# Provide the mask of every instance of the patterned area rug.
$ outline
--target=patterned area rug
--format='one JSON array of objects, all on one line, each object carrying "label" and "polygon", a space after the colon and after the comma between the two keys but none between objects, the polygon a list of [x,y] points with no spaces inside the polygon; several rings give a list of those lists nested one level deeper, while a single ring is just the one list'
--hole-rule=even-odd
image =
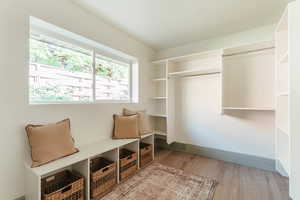
[{"label": "patterned area rug", "polygon": [[102,200],[212,200],[217,185],[217,181],[212,179],[199,176],[191,175],[187,174],[181,170],[176,169],[165,166],[157,163],[155,163],[140,171],[135,175],[119,185],[115,187],[113,191],[106,195]]}]

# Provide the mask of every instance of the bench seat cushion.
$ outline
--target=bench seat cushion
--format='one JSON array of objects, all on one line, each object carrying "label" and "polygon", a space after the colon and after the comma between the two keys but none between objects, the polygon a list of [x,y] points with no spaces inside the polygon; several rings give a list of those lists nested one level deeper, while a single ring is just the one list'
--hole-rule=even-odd
[{"label": "bench seat cushion", "polygon": [[42,125],[36,125],[30,124],[26,126],[26,130],[29,144],[31,148],[32,167],[37,167],[60,158],[76,153],[79,149],[75,148],[74,141],[71,135],[70,124],[70,119],[65,120],[61,121],[54,124]]},{"label": "bench seat cushion", "polygon": [[140,137],[138,125],[138,116],[136,115],[127,116],[117,115],[115,113],[114,118],[114,122],[113,139],[131,139],[138,138]]}]

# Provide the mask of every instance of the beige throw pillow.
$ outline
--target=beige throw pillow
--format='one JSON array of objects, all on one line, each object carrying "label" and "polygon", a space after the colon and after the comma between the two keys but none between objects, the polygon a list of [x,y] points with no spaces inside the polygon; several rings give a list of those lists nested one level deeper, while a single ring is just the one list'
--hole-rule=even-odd
[{"label": "beige throw pillow", "polygon": [[133,111],[125,108],[123,110],[123,115],[125,116],[138,115],[139,121],[139,129],[140,135],[145,135],[145,134],[153,132],[153,130],[151,129],[149,117],[146,112],[146,110],[137,111]]},{"label": "beige throw pillow", "polygon": [[70,126],[70,119],[65,120],[61,121],[54,124],[42,125],[33,125],[31,124],[26,126],[26,130],[30,147],[31,147],[32,167],[37,167],[58,159],[78,152],[74,145],[74,141],[71,135]]},{"label": "beige throw pillow", "polygon": [[138,122],[138,117],[137,115],[125,116],[118,115],[114,115],[114,124],[113,139],[127,139],[138,138],[140,137],[139,133]]}]

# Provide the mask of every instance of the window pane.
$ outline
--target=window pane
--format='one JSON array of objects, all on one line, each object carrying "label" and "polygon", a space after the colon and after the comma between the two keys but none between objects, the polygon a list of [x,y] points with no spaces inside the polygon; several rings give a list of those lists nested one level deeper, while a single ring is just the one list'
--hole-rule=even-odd
[{"label": "window pane", "polygon": [[130,74],[130,64],[117,61],[100,55],[96,55],[96,64],[95,69],[96,73],[96,100],[129,100],[130,98],[129,82]]},{"label": "window pane", "polygon": [[51,38],[37,34],[31,34],[30,41],[30,102],[53,102],[70,101],[87,102],[93,100],[92,83],[93,85],[92,52],[88,50]]}]

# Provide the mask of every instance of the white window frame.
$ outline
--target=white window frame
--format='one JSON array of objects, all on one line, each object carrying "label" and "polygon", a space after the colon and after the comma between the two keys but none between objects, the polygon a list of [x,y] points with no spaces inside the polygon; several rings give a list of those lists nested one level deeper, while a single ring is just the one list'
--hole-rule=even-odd
[{"label": "white window frame", "polygon": [[[96,56],[97,54],[103,56],[103,53],[100,52],[96,49],[94,49],[93,52],[93,88],[93,96],[94,94],[93,101],[96,103],[136,103],[133,101],[132,94],[132,85],[133,87],[132,80],[133,76],[132,75],[132,66],[133,68],[132,62],[127,62],[128,65],[129,63],[129,69],[128,67],[129,75],[129,84],[128,82],[129,90],[129,99],[127,100],[97,100],[96,97],[96,72],[95,74],[96,62],[95,63]],[[111,58],[112,57],[106,56],[107,57]],[[124,62],[125,61],[120,61],[122,62]],[[114,59],[113,57],[112,59]],[[121,60],[117,60],[119,61]]]},{"label": "white window frame", "polygon": [[[62,35],[31,24],[31,32],[44,35],[64,42],[69,43],[88,50],[92,51],[93,60],[92,69],[92,76],[93,80],[92,87],[92,101],[31,101],[30,98],[29,88],[27,93],[28,95],[28,99],[29,105],[45,105],[45,104],[49,105],[54,104],[52,105],[65,104],[87,104],[110,103],[138,103],[138,92],[135,93],[133,98],[133,87],[135,86],[137,88],[134,90],[138,90],[138,78],[139,80],[138,74],[134,75],[138,77],[134,77],[133,72],[133,66],[136,65],[138,66],[138,60],[132,56],[132,59],[123,58],[113,52],[104,51],[100,49],[95,46],[92,46],[82,41],[75,40],[67,36]],[[129,69],[129,80],[128,84],[129,88],[129,100],[97,100],[96,97],[96,69],[95,71],[96,65],[96,54],[110,58],[117,61],[124,62],[129,64],[128,71]],[[30,85],[30,78],[29,80],[30,72],[30,68],[28,65],[28,77],[27,75],[28,83],[28,89]],[[101,44],[85,39],[86,40],[97,45],[102,46]],[[136,85],[132,84],[135,82]],[[109,47],[105,47],[109,49]],[[117,50],[112,50],[115,51]]]}]

